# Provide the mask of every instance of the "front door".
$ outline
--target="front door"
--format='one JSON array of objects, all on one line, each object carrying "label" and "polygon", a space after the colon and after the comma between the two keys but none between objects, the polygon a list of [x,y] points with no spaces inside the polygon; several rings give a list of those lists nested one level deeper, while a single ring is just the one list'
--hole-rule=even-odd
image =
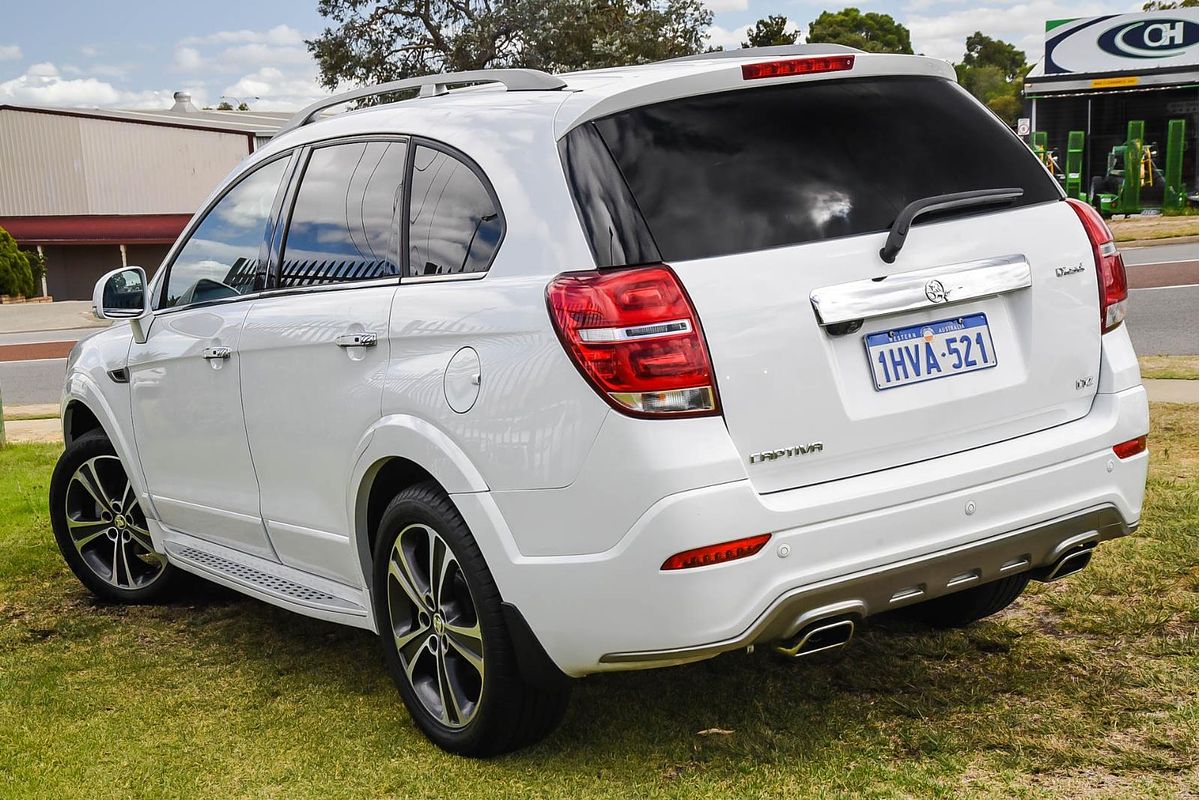
[{"label": "front door", "polygon": [[244,296],[260,288],[258,276],[273,208],[289,161],[286,157],[268,163],[241,180],[210,209],[170,264],[144,344],[132,344],[128,365],[137,448],[149,491],[161,522],[169,528],[266,558],[276,559],[259,513],[259,489],[248,445],[241,403],[240,354],[242,329],[252,301]]}]

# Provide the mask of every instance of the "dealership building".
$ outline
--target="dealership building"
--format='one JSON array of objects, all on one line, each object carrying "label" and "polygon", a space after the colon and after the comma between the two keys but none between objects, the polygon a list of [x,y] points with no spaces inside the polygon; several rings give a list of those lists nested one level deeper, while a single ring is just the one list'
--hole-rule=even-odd
[{"label": "dealership building", "polygon": [[171,109],[152,111],[128,111],[0,105],[0,227],[9,231],[23,248],[40,249],[46,260],[46,292],[57,300],[90,299],[95,281],[107,271],[122,265],[140,265],[153,274],[174,241],[210,192],[237,164],[278,131],[290,114],[197,110],[188,94],[179,92]]},{"label": "dealership building", "polygon": [[1129,121],[1144,121],[1144,143],[1151,148],[1157,169],[1163,169],[1167,154],[1168,128],[1172,120],[1183,120],[1182,179],[1189,194],[1196,192],[1198,79],[1200,75],[1200,11],[1195,7],[1046,22],[1044,57],[1025,78],[1026,115],[1032,135],[1044,131],[1047,147],[1064,169],[1070,131],[1083,132],[1082,191],[1087,193],[1095,177],[1105,175],[1113,148],[1125,144],[1129,137]]}]

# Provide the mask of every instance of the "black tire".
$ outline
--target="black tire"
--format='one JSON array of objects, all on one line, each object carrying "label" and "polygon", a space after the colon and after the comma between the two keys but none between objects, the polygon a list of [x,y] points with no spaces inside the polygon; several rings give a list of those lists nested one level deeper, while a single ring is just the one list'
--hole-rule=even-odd
[{"label": "black tire", "polygon": [[[130,604],[148,603],[160,599],[178,583],[178,570],[150,548],[149,535],[144,514],[134,495],[125,493],[128,479],[125,469],[103,431],[97,430],[79,437],[61,455],[52,474],[49,493],[49,512],[55,540],[68,566],[83,585],[100,599]],[[99,482],[99,498],[85,486],[77,474],[84,470]],[[86,542],[77,548],[76,542]]]},{"label": "black tire", "polygon": [[934,627],[951,628],[962,627],[999,612],[1011,605],[1022,593],[1029,581],[1029,576],[1022,574],[1002,579],[976,587],[947,595],[913,606],[910,610],[915,617]]},{"label": "black tire", "polygon": [[[435,744],[452,753],[475,757],[492,756],[524,747],[545,737],[563,720],[569,698],[570,682],[536,685],[521,674],[512,639],[504,620],[501,597],[485,561],[469,529],[447,494],[435,483],[423,483],[404,489],[392,500],[382,515],[374,550],[373,593],[376,619],[387,667],[417,727]],[[401,558],[410,558],[421,606],[417,604],[396,573]],[[423,580],[419,573],[422,560],[431,564],[436,560],[446,563],[434,601],[434,581]],[[470,638],[456,638],[453,631],[478,630],[480,647]],[[464,654],[482,649],[482,668],[475,666]],[[451,560],[429,557],[429,551],[442,554],[447,546]],[[411,664],[416,678],[410,682],[405,664]],[[402,657],[398,640],[412,657]],[[403,533],[399,551],[392,549]],[[428,541],[425,551],[419,550],[421,541]],[[436,676],[423,675],[432,669]],[[442,543],[429,536],[430,530]]]}]

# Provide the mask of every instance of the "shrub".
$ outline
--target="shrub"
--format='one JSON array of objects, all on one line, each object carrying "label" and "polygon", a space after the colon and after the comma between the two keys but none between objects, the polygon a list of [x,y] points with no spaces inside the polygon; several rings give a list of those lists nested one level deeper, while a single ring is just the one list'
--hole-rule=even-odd
[{"label": "shrub", "polygon": [[34,287],[33,276],[28,257],[19,249],[15,240],[6,230],[0,227],[0,294],[32,296]]}]

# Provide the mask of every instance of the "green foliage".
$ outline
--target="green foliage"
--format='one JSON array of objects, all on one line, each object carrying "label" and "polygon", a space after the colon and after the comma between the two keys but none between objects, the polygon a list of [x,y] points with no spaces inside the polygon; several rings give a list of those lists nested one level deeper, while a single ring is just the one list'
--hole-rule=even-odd
[{"label": "green foliage", "polygon": [[989,37],[977,31],[966,39],[964,60],[955,66],[959,83],[973,95],[980,100],[1010,126],[1014,127],[1023,107],[1021,96],[1023,77],[1029,68],[1025,61],[1024,53],[1018,48],[1009,43]]},{"label": "green foliage", "polygon": [[46,270],[45,258],[35,250],[25,250],[24,254],[28,260],[30,268],[33,287],[33,295],[41,296],[42,280]]},{"label": "green foliage", "polygon": [[888,15],[872,12],[864,14],[854,7],[849,7],[837,12],[823,12],[809,27],[807,41],[817,43],[831,43],[851,46],[868,52],[913,54],[910,35],[907,28]]},{"label": "green foliage", "polygon": [[223,100],[218,103],[215,110],[222,111],[229,111],[233,110],[233,106],[227,101]]},{"label": "green foliage", "polygon": [[436,0],[319,0],[318,11],[333,24],[307,43],[318,61],[322,83],[330,89],[343,82],[367,84],[438,72],[505,67],[526,67],[557,71],[642,63],[701,52],[712,14],[697,0]]},{"label": "green foliage", "polygon": [[1143,5],[1143,11],[1172,10],[1170,9],[1196,7],[1200,4],[1200,0],[1181,0],[1177,2],[1158,0],[1151,0]]},{"label": "green foliage", "polygon": [[1024,52],[1015,46],[1001,40],[989,38],[978,31],[966,38],[966,49],[962,64],[968,67],[990,66],[999,69],[1006,80],[1010,81],[1024,74],[1028,67]]},{"label": "green foliage", "polygon": [[0,227],[0,294],[32,296],[34,285],[32,273],[27,255],[19,249],[16,240],[5,230]]},{"label": "green foliage", "polygon": [[795,44],[799,36],[799,32],[787,30],[789,23],[787,17],[780,15],[771,15],[764,19],[759,19],[747,33],[747,40],[742,43],[742,48],[778,46]]}]

